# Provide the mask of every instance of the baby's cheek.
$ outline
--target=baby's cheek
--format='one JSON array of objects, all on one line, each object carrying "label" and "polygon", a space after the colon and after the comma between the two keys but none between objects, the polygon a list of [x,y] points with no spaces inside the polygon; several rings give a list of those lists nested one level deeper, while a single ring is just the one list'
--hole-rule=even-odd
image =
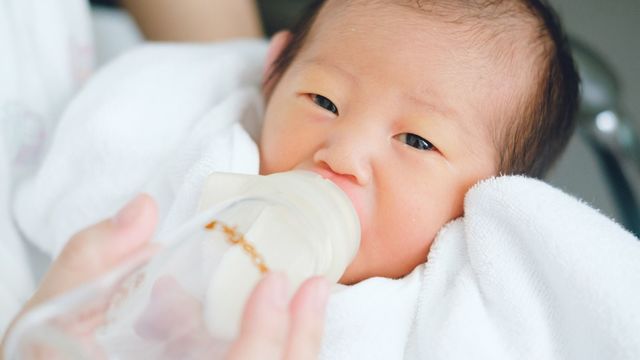
[{"label": "baby's cheek", "polygon": [[271,136],[268,134],[264,134],[260,146],[260,171],[261,175],[265,175],[290,170],[292,166],[291,152],[287,149],[285,141],[278,136]]},{"label": "baby's cheek", "polygon": [[441,199],[436,195],[428,193],[423,193],[415,191],[397,191],[387,197],[379,210],[379,222],[382,228],[379,232],[384,232],[389,239],[387,243],[388,250],[398,258],[410,258],[416,254],[425,252],[429,243],[442,226],[448,221],[449,213],[445,199]]}]

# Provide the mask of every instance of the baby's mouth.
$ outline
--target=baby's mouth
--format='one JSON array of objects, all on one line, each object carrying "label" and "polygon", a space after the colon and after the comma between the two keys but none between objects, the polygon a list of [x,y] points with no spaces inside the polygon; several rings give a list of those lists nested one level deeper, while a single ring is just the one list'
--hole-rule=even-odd
[{"label": "baby's mouth", "polygon": [[330,170],[319,167],[315,167],[303,170],[311,171],[332,182],[344,192],[351,201],[352,205],[356,211],[362,225],[364,210],[363,202],[361,196],[360,186],[347,176],[336,173]]}]

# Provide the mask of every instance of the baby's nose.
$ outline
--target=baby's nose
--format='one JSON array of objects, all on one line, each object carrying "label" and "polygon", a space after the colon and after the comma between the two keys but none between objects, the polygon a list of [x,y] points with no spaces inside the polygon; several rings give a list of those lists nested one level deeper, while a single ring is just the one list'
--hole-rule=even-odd
[{"label": "baby's nose", "polygon": [[314,155],[314,162],[322,166],[326,166],[334,173],[353,178],[355,182],[362,186],[369,184],[372,179],[372,147],[360,139],[352,139],[348,136],[336,136],[329,139]]}]

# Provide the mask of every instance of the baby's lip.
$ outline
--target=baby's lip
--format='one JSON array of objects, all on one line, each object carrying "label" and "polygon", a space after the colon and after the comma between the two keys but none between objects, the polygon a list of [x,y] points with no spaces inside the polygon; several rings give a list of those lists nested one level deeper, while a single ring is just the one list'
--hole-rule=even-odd
[{"label": "baby's lip", "polygon": [[359,217],[362,218],[362,202],[360,198],[358,188],[360,186],[348,177],[334,172],[328,169],[323,168],[319,167],[314,167],[306,170],[311,171],[332,182],[342,190],[347,196],[351,200],[352,204],[356,211]]},{"label": "baby's lip", "polygon": [[336,173],[330,170],[323,168],[315,167],[309,170],[314,172],[324,178],[331,181],[339,187],[345,192],[347,192],[346,190],[349,186],[353,186],[352,182],[344,176]]}]

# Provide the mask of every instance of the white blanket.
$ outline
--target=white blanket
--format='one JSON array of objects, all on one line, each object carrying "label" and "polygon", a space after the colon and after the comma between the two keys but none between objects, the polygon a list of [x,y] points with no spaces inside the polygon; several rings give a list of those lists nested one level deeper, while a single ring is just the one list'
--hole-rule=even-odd
[{"label": "white blanket", "polygon": [[171,229],[184,221],[196,208],[201,185],[208,174],[214,171],[257,173],[259,159],[256,146],[244,127],[258,129],[262,111],[262,101],[259,89],[265,42],[248,41],[217,46],[150,45],[134,51],[97,74],[73,100],[61,119],[49,150],[38,173],[19,188],[15,205],[15,214],[20,227],[29,240],[46,253],[55,256],[72,234],[89,224],[112,215],[125,203],[141,191],[151,193],[159,204],[163,228]]},{"label": "white blanket", "polygon": [[0,338],[11,320],[30,296],[34,288],[34,278],[29,265],[29,258],[26,246],[14,225],[10,206],[13,194],[13,185],[25,171],[25,164],[29,157],[26,151],[21,152],[20,149],[27,150],[29,146],[21,146],[19,140],[27,136],[21,136],[21,130],[28,133],[29,125],[36,127],[22,112],[15,108],[0,104]]},{"label": "white blanket", "polygon": [[[465,217],[446,226],[438,236],[426,263],[400,280],[373,278],[351,287],[342,287],[331,297],[321,358],[328,359],[478,359],[640,359],[640,243],[617,225],[580,202],[540,182],[518,177],[492,179],[476,186],[466,197]],[[210,171],[258,172],[258,154],[253,140],[263,110],[258,88],[265,44],[248,42],[217,46],[148,46],[127,56],[100,73],[73,102],[64,115],[51,148],[38,174],[21,186],[14,211],[19,225],[30,241],[54,256],[73,232],[111,214],[138,191],[149,191],[160,203],[163,228],[169,230],[194,214],[201,183]]]},{"label": "white blanket", "polygon": [[325,351],[325,359],[586,359],[640,359],[640,242],[619,226],[586,205],[542,182],[521,177],[504,177],[481,182],[468,193],[465,200],[465,217],[449,224],[439,233],[426,262],[403,280],[371,279],[333,297],[330,308]]},{"label": "white blanket", "polygon": [[33,279],[28,261],[29,255],[14,226],[9,207],[13,192],[13,184],[32,167],[38,148],[45,144],[39,140],[44,139],[53,126],[62,108],[92,70],[93,62],[92,39],[88,13],[88,2],[84,0],[60,0],[49,2],[34,0],[0,0],[0,337],[4,331],[6,324],[33,290]]},{"label": "white blanket", "polygon": [[44,2],[37,0],[0,0],[0,80],[0,108],[7,102],[11,102],[44,118],[46,125],[53,126],[61,110],[78,88],[92,72],[94,59],[93,42],[89,13],[89,5],[87,0],[60,0],[49,2]]}]

